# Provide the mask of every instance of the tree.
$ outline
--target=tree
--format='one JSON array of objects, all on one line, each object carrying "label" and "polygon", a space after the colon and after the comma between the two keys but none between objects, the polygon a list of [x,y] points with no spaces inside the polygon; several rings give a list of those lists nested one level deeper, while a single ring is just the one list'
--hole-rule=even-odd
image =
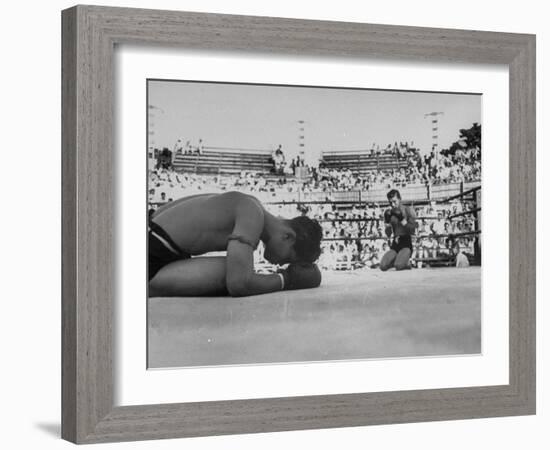
[{"label": "tree", "polygon": [[481,125],[475,122],[470,129],[459,129],[459,140],[454,142],[450,145],[448,150],[442,152],[443,154],[447,154],[454,155],[458,149],[476,149],[481,150]]},{"label": "tree", "polygon": [[468,129],[460,129],[460,139],[466,142],[466,148],[473,149],[481,149],[481,125],[475,122],[472,127]]}]

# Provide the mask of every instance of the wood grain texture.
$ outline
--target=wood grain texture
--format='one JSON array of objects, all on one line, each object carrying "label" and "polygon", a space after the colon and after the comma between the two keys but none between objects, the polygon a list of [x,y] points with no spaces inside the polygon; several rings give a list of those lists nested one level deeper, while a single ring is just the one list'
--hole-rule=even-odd
[{"label": "wood grain texture", "polygon": [[533,38],[513,60],[509,65],[510,77],[510,183],[509,187],[510,203],[510,263],[509,267],[510,313],[510,385],[516,388],[518,393],[533,412],[535,411],[536,371],[535,369],[536,353],[535,337],[536,278],[536,135],[535,54],[535,41]]},{"label": "wood grain texture", "polygon": [[76,440],[76,373],[76,334],[77,326],[76,303],[76,240],[77,236],[76,227],[76,176],[77,172],[75,163],[76,133],[76,33],[75,9],[65,12],[62,18],[62,158],[62,262],[62,406],[62,436],[72,441]]},{"label": "wood grain texture", "polygon": [[63,414],[62,437],[79,442],[92,433],[97,423],[112,410],[113,400],[112,359],[112,214],[112,94],[111,71],[102,69],[95,64],[112,58],[112,47],[99,30],[93,28],[91,19],[82,8],[74,8],[64,13],[63,30],[67,36],[67,53],[63,58],[63,94],[64,123],[63,128],[63,172],[67,182],[63,187],[64,202],[63,207],[64,222],[70,225],[63,230],[63,244],[68,258],[63,260],[63,285],[68,287],[63,292],[64,337],[63,348],[63,383],[66,401],[70,405]]},{"label": "wood grain texture", "polygon": [[[535,413],[535,38],[531,35],[380,25],[86,6],[78,6],[62,12],[62,80],[63,126],[62,131],[63,219],[62,343],[63,347],[62,436],[71,442],[85,443],[276,431],[527,414]],[[402,60],[508,64],[510,72],[510,262],[510,358],[510,384],[501,386],[378,393],[369,393],[159,405],[113,407],[113,398],[113,246],[114,185],[113,174],[113,45],[125,43],[249,52],[335,58],[389,58]]]}]

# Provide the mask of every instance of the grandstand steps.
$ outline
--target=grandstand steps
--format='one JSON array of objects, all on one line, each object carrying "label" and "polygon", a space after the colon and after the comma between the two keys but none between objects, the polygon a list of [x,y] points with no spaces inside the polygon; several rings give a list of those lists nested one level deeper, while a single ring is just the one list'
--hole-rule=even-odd
[{"label": "grandstand steps", "polygon": [[365,174],[371,172],[380,170],[385,171],[397,170],[408,167],[408,160],[399,158],[395,155],[391,154],[373,155],[366,151],[363,153],[322,153],[322,163],[327,169],[350,170],[355,174]]},{"label": "grandstand steps", "polygon": [[196,153],[176,154],[173,161],[173,167],[179,171],[198,173],[239,173],[243,170],[249,172],[268,173],[273,169],[273,165],[270,152],[260,150],[256,151],[232,149],[226,151],[222,151],[216,148],[205,148],[200,154]]},{"label": "grandstand steps", "polygon": [[203,167],[207,168],[214,167],[223,167],[239,169],[244,170],[252,170],[267,171],[271,170],[272,166],[262,165],[262,164],[242,162],[238,163],[233,163],[225,161],[221,162],[207,161],[202,161],[197,163],[191,162],[181,162],[173,165],[177,169],[181,168],[190,169],[197,168],[199,169]]}]

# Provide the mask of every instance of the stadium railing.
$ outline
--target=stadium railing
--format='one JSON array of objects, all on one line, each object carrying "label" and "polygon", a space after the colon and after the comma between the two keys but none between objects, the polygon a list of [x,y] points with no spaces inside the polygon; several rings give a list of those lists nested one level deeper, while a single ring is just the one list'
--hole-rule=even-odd
[{"label": "stadium railing", "polygon": [[397,188],[405,201],[418,203],[436,200],[446,199],[453,195],[458,195],[481,185],[481,181],[474,181],[465,183],[453,183],[437,185],[411,184],[403,186],[396,186],[388,184],[386,187],[381,187],[365,190],[353,190],[345,191],[334,189],[328,189],[318,192],[306,192],[299,190],[292,192],[281,192],[276,194],[277,201],[272,203],[335,203],[387,203],[387,192],[392,188]]}]

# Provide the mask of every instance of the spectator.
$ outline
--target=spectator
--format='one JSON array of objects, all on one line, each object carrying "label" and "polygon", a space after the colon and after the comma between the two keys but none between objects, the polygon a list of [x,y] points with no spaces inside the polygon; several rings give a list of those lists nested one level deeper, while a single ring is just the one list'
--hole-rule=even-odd
[{"label": "spectator", "polygon": [[462,268],[469,267],[469,261],[465,254],[463,253],[462,252],[459,242],[457,242],[454,246],[455,266],[458,268]]}]

